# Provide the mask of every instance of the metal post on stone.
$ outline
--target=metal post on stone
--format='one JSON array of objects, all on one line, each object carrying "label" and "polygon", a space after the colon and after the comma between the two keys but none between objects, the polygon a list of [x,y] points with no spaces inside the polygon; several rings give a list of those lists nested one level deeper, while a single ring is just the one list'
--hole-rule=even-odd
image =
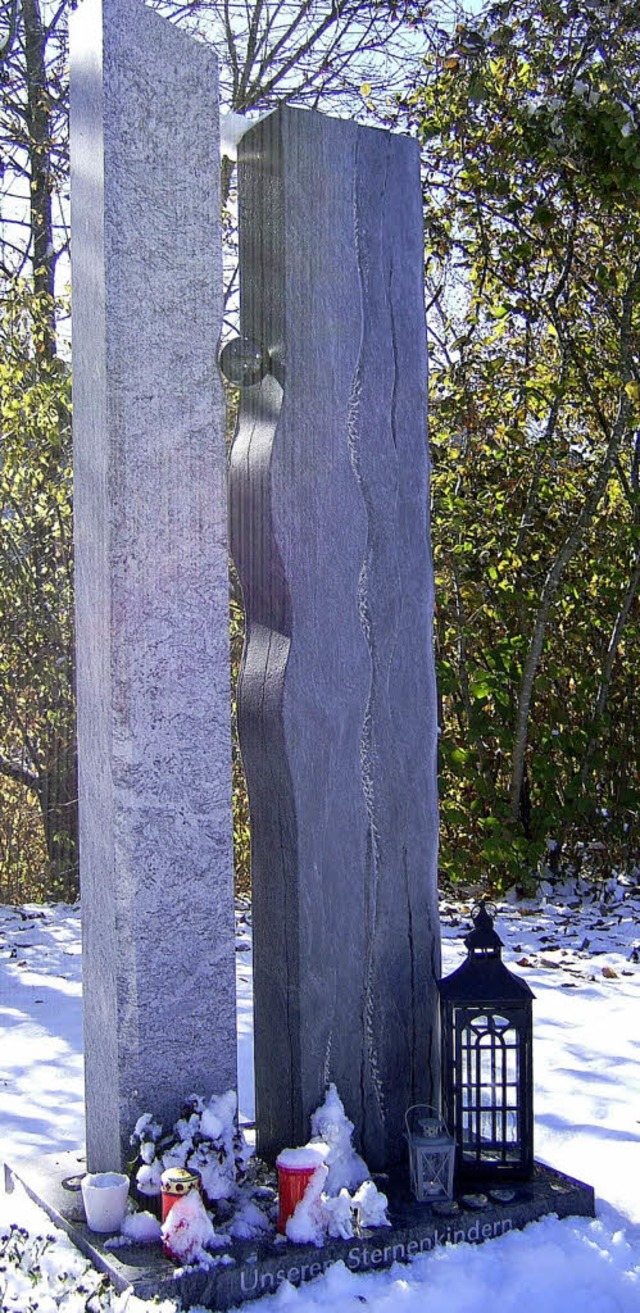
[{"label": "metal post on stone", "polygon": [[154,1111],[169,1128],[191,1091],[209,1095],[236,1086],[236,1019],[233,910],[226,478],[223,393],[214,361],[222,314],[217,67],[214,53],[135,0],[83,0],[71,18],[71,92],[73,363],[81,892],[83,928],[87,1144],[89,1171],[112,1170],[126,1153],[129,1134],[141,1112]]},{"label": "metal post on stone", "polygon": [[423,281],[423,228],[418,144],[411,139],[283,106],[245,134],[239,149],[241,333],[249,341],[239,423],[231,458],[232,549],[244,592],[248,632],[238,695],[240,740],[249,789],[252,839],[257,1150],[267,1158],[308,1138],[310,1113],[322,1100],[326,1083],[335,1082],[371,1170],[382,1169],[401,1159],[405,1109],[414,1103],[439,1103],[436,735],[437,717],[432,638],[433,577],[430,552],[426,404],[427,367]]}]

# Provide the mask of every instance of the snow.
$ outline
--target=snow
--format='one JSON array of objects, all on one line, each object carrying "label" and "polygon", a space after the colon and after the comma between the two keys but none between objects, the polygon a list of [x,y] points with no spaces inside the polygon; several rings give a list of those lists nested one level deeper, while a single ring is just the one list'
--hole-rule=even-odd
[{"label": "snow", "polygon": [[231,1199],[236,1196],[236,1156],[242,1161],[250,1154],[247,1145],[236,1129],[237,1095],[232,1089],[221,1095],[212,1095],[207,1102],[203,1095],[193,1094],[186,1099],[185,1114],[174,1123],[172,1141],[168,1136],[163,1139],[161,1153],[159,1143],[163,1127],[147,1112],[137,1122],[131,1137],[132,1146],[142,1161],[136,1172],[136,1185],[141,1194],[151,1197],[161,1194],[163,1173],[171,1168],[188,1169],[199,1177],[201,1186],[209,1202]]},{"label": "snow", "polygon": [[136,1243],[151,1244],[158,1243],[161,1239],[161,1225],[159,1219],[149,1212],[143,1211],[126,1215],[121,1227],[121,1234]]},{"label": "snow", "polygon": [[326,1236],[346,1240],[361,1234],[363,1229],[391,1225],[387,1216],[387,1197],[379,1191],[372,1180],[365,1180],[352,1197],[346,1187],[342,1187],[337,1195],[326,1194],[328,1183],[328,1169],[326,1164],[315,1172],[306,1190],[303,1198],[296,1207],[293,1217],[286,1223],[286,1234],[292,1241],[313,1243],[322,1247]]},{"label": "snow", "polygon": [[228,1091],[226,1094],[212,1098],[208,1105],[202,1111],[200,1123],[200,1131],[205,1138],[213,1140],[223,1140],[228,1145],[228,1149],[232,1152],[233,1125],[237,1110],[237,1097],[235,1091]]},{"label": "snow", "polygon": [[133,1132],[133,1138],[149,1141],[155,1141],[160,1138],[162,1131],[161,1124],[153,1120],[153,1116],[149,1113],[144,1113],[138,1120],[135,1125]]},{"label": "snow", "polygon": [[281,1151],[276,1161],[276,1165],[281,1169],[299,1172],[312,1171],[325,1161],[327,1154],[327,1146],[323,1143],[316,1143],[294,1148],[288,1148]]},{"label": "snow", "polygon": [[248,1199],[236,1212],[229,1228],[229,1234],[237,1240],[264,1238],[266,1233],[271,1232],[271,1223],[266,1215],[252,1199]]},{"label": "snow", "polygon": [[353,1201],[346,1188],[342,1188],[337,1196],[327,1197],[324,1201],[323,1212],[327,1235],[334,1238],[349,1239],[354,1236],[353,1213]]},{"label": "snow", "polygon": [[161,1229],[162,1236],[166,1249],[174,1259],[184,1264],[190,1264],[203,1257],[207,1246],[213,1247],[220,1242],[216,1236],[213,1225],[197,1189],[192,1189],[173,1204]]},{"label": "snow", "polygon": [[[534,991],[536,1157],[595,1186],[597,1219],[545,1219],[483,1245],[445,1246],[387,1272],[357,1272],[335,1263],[314,1281],[296,1289],[287,1283],[259,1304],[268,1313],[294,1308],[296,1313],[331,1307],[338,1313],[353,1313],[362,1301],[375,1313],[482,1313],[490,1303],[505,1313],[637,1313],[640,1308],[640,1043],[637,1020],[640,997],[640,889],[613,881],[594,892],[588,885],[554,890],[550,882],[541,903],[520,903],[513,894],[499,908],[497,928],[504,941],[507,966],[524,974]],[[15,1164],[42,1153],[79,1148],[83,1140],[81,969],[79,908],[55,907],[0,908],[0,1021],[4,1032],[0,1061],[0,1125],[3,1157]],[[0,1197],[0,1302],[4,1313],[83,1313],[93,1292],[103,1291],[91,1304],[114,1313],[174,1313],[175,1303],[151,1304],[127,1295],[104,1294],[100,1276],[17,1187],[13,1194]],[[252,1120],[251,1040],[252,1030],[250,913],[240,915],[238,944],[240,1109],[242,1118]],[[449,903],[442,907],[443,963],[447,973],[461,962],[471,906]]]},{"label": "snow", "polygon": [[357,1215],[359,1226],[363,1228],[386,1226],[390,1225],[387,1215],[387,1198],[382,1192],[378,1190],[373,1181],[367,1179],[360,1186],[353,1197],[353,1201]]},{"label": "snow", "polygon": [[[151,1198],[161,1194],[161,1180],[163,1169],[163,1162],[155,1159],[151,1162],[145,1162],[137,1172],[136,1181],[137,1188],[140,1193]],[[142,1152],[146,1155],[150,1151],[148,1145],[143,1145]]]},{"label": "snow", "polygon": [[335,1084],[330,1084],[323,1104],[312,1114],[311,1121],[312,1136],[317,1141],[329,1146],[329,1152],[324,1156],[329,1169],[325,1191],[331,1195],[337,1195],[342,1188],[353,1190],[362,1184],[369,1176],[369,1168],[353,1148],[352,1137],[354,1128],[346,1113]]}]

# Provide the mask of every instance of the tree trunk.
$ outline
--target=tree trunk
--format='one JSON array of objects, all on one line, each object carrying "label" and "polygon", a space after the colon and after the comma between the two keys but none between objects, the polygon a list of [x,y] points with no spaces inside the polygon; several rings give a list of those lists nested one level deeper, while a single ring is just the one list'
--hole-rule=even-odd
[{"label": "tree trunk", "polygon": [[[32,238],[33,279],[36,293],[52,297],[54,290],[54,262],[51,159],[51,112],[46,67],[46,36],[38,0],[22,0],[26,73],[28,147],[31,180],[30,195],[30,219]],[[50,329],[45,342],[45,351],[52,355],[55,350],[55,339],[52,307]]]},{"label": "tree trunk", "polygon": [[597,696],[592,714],[587,747],[582,760],[579,779],[581,791],[584,791],[589,767],[593,759],[593,754],[596,744],[598,728],[606,707],[614,663],[624,629],[640,586],[640,548],[636,554],[634,567],[630,576],[625,595],[619,610],[613,627],[601,675]]},{"label": "tree trunk", "polygon": [[627,385],[632,379],[632,317],[636,302],[640,273],[640,262],[635,267],[625,291],[620,318],[619,340],[620,346],[620,375],[621,385],[615,421],[608,432],[606,419],[597,400],[593,395],[590,381],[584,362],[565,333],[562,322],[552,306],[552,316],[560,339],[571,354],[584,384],[586,394],[593,402],[601,429],[607,433],[607,448],[591,492],[555,559],[546,577],[524,665],[517,706],[510,789],[510,808],[513,821],[518,823],[525,801],[523,793],[530,713],[534,684],[543,648],[549,614],[565,570],[580,546],[597,510],[610,478],[623,439],[629,428],[631,407]]},{"label": "tree trunk", "polygon": [[77,763],[74,740],[61,748],[59,755],[50,768],[39,776],[37,791],[42,813],[47,851],[51,868],[49,887],[54,895],[69,903],[76,902],[79,892],[78,856]]},{"label": "tree trunk", "polygon": [[592,491],[574,525],[572,530],[565,540],[546,578],[528,648],[519,692],[514,741],[510,794],[510,805],[512,820],[519,821],[523,800],[523,786],[530,713],[534,684],[543,648],[549,614],[566,568],[578,550],[595,514],[607,486],[622,439],[627,427],[629,412],[629,398],[623,389],[616,418],[605,455]]}]

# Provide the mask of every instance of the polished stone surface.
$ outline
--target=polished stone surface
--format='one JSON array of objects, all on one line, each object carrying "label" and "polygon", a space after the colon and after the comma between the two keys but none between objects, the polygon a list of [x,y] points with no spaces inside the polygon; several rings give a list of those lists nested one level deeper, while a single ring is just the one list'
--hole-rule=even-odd
[{"label": "polished stone surface", "polygon": [[236,1084],[235,996],[232,861],[226,475],[223,396],[215,362],[222,312],[217,70],[213,53],[135,0],[85,0],[71,16],[71,119],[73,332],[80,844],[84,954],[87,1134],[91,1170],[115,1168],[139,1114],[149,1109],[170,1126],[191,1090],[210,1096]]},{"label": "polished stone surface", "polygon": [[418,146],[413,140],[284,106],[243,136],[239,151],[241,331],[268,355],[271,371],[260,383],[243,389],[239,427],[230,459],[232,548],[246,599],[248,637],[239,692],[239,727],[251,805],[254,927],[256,1111],[259,1150],[267,1158],[308,1138],[310,1113],[322,1102],[326,1082],[334,1081],[356,1128],[357,1145],[372,1169],[383,1168],[401,1155],[404,1111],[412,1102],[436,1103],[439,1088],[436,977],[440,966],[436,892],[437,822],[436,757],[437,710],[432,647],[433,574],[430,559],[422,209]]},{"label": "polished stone surface", "polygon": [[[216,1267],[179,1272],[156,1247],[134,1246],[113,1251],[106,1248],[103,1239],[88,1231],[84,1218],[78,1179],[84,1169],[83,1158],[75,1153],[40,1159],[14,1170],[14,1175],[100,1270],[106,1271],[118,1291],[130,1286],[140,1298],[180,1298],[185,1309],[195,1304],[220,1311],[275,1291],[285,1279],[295,1286],[319,1276],[329,1264],[340,1260],[352,1272],[376,1271],[433,1251],[441,1245],[451,1243],[483,1243],[552,1213],[559,1217],[595,1215],[594,1193],[592,1187],[537,1163],[531,1181],[511,1186],[514,1198],[505,1203],[491,1198],[491,1188],[487,1186],[484,1207],[469,1207],[458,1198],[447,1215],[439,1214],[429,1205],[415,1203],[406,1189],[406,1171],[400,1171],[393,1180],[379,1182],[389,1195],[391,1227],[378,1229],[348,1240],[328,1240],[320,1250],[312,1245],[295,1245],[281,1239],[261,1242],[235,1242],[219,1253]],[[8,1184],[11,1189],[11,1169],[7,1169]]]}]

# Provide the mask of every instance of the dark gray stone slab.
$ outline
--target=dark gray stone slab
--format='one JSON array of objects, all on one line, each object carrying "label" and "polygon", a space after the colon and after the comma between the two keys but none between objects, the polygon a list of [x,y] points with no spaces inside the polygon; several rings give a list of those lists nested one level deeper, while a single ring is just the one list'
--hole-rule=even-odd
[{"label": "dark gray stone slab", "polygon": [[9,1190],[13,1174],[55,1222],[65,1230],[79,1249],[109,1276],[118,1291],[131,1285],[139,1298],[180,1298],[185,1309],[194,1304],[221,1311],[276,1290],[286,1279],[295,1286],[319,1276],[333,1262],[342,1261],[351,1272],[380,1271],[395,1262],[405,1262],[450,1243],[479,1243],[521,1228],[547,1214],[593,1217],[596,1209],[592,1187],[537,1163],[531,1181],[513,1186],[514,1199],[506,1203],[491,1201],[479,1211],[460,1203],[450,1216],[437,1216],[429,1205],[417,1205],[405,1189],[406,1172],[387,1182],[381,1182],[389,1192],[391,1228],[378,1228],[350,1241],[329,1241],[320,1249],[310,1245],[294,1245],[289,1242],[237,1242],[230,1246],[221,1263],[209,1270],[196,1269],[179,1273],[156,1247],[133,1246],[112,1252],[86,1227],[79,1193],[67,1187],[84,1169],[81,1155],[67,1154],[38,1160],[7,1172]]},{"label": "dark gray stone slab", "polygon": [[239,154],[241,331],[269,351],[272,372],[259,384],[243,390],[239,427],[230,458],[232,549],[243,587],[248,627],[238,699],[240,736],[251,806],[254,938],[256,1115],[259,1152],[269,1160],[284,1146],[304,1143],[327,1081],[335,1081],[369,1167],[379,1170],[401,1157],[404,1110],[413,1102],[436,1102],[439,1085],[435,979],[438,973],[436,732],[437,720],[432,644],[432,568],[430,563],[422,213],[418,149],[414,141],[284,106],[245,135]]},{"label": "dark gray stone slab", "polygon": [[152,1110],[170,1127],[191,1090],[208,1095],[236,1086],[236,1045],[232,855],[226,470],[223,397],[215,361],[222,311],[217,76],[215,55],[135,0],[85,0],[71,16],[71,120],[74,425],[80,844],[83,932],[87,1138],[91,1170],[115,1168],[139,1114]]}]

